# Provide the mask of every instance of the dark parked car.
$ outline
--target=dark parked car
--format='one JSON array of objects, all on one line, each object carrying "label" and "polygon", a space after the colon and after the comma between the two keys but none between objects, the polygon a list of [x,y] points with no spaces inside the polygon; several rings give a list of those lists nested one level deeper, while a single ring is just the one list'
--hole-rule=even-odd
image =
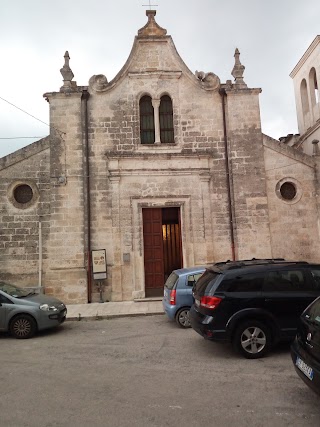
[{"label": "dark parked car", "polygon": [[21,288],[15,285],[4,282],[0,282],[0,331],[8,331],[16,338],[23,339],[30,338],[39,330],[55,327],[65,321],[67,311],[66,306],[60,301],[55,298],[41,294],[37,294],[30,290]]},{"label": "dark parked car", "polygon": [[178,269],[173,271],[168,278],[164,286],[164,296],[162,301],[164,310],[170,320],[175,320],[179,326],[187,328],[190,327],[189,314],[190,308],[194,301],[192,293],[192,289],[198,279],[203,273],[205,271],[205,267],[194,267]]},{"label": "dark parked car", "polygon": [[291,347],[291,356],[297,373],[308,386],[319,394],[320,394],[320,297],[305,310],[301,316],[299,324],[296,338]]},{"label": "dark parked car", "polygon": [[299,318],[304,309],[320,294],[320,265],[303,262],[291,262],[280,259],[254,259],[241,261],[218,263],[207,269],[194,288],[194,294],[195,302],[190,311],[189,315],[192,328],[206,339],[217,341],[231,341],[234,348],[244,356],[252,359],[264,356],[272,347],[275,343],[285,340],[293,340],[296,334]]}]

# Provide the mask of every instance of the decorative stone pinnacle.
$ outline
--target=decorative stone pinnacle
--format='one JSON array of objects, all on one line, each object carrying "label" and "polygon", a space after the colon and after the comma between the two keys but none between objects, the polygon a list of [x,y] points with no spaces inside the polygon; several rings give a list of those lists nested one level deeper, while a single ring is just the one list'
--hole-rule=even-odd
[{"label": "decorative stone pinnacle", "polygon": [[69,65],[70,56],[69,55],[68,51],[66,51],[64,56],[65,62],[63,66],[60,70],[61,73],[63,77],[64,83],[69,82],[71,82],[74,76],[74,75]]},{"label": "decorative stone pinnacle", "polygon": [[148,21],[146,25],[138,31],[138,36],[145,36],[143,37],[152,36],[164,36],[167,34],[167,30],[159,26],[155,20],[156,10],[148,10],[147,9],[146,14],[148,18]]},{"label": "decorative stone pinnacle", "polygon": [[246,67],[242,65],[240,61],[240,53],[238,49],[239,48],[236,48],[234,56],[235,60],[235,63],[233,69],[231,73],[234,78],[235,79],[234,84],[238,85],[242,85],[243,87],[247,87],[243,79],[243,75],[245,68]]}]

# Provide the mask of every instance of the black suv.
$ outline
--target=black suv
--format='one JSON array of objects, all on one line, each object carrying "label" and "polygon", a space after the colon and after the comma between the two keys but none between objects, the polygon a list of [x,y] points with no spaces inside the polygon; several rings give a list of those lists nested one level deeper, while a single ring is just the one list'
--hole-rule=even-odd
[{"label": "black suv", "polygon": [[229,261],[218,263],[207,269],[197,282],[193,290],[195,301],[189,313],[192,328],[206,339],[217,341],[231,341],[235,349],[244,356],[251,359],[262,357],[268,352],[275,343],[285,340],[293,340],[297,330],[299,317],[303,311],[316,297],[320,296],[320,264],[310,264],[306,262],[292,262],[281,259],[253,259],[240,261]]},{"label": "black suv", "polygon": [[291,354],[293,363],[298,374],[308,386],[319,394],[320,394],[320,298],[318,298],[305,310],[301,316],[299,324],[296,338],[291,347]]}]

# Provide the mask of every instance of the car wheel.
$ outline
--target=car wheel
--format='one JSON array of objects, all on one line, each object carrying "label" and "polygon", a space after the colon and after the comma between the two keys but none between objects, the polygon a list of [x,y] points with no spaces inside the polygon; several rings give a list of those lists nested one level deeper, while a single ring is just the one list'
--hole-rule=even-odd
[{"label": "car wheel", "polygon": [[25,339],[33,337],[37,329],[36,321],[30,316],[28,315],[19,315],[15,317],[14,317],[10,324],[10,332],[12,336],[18,339]]},{"label": "car wheel", "polygon": [[190,328],[191,326],[189,318],[189,314],[190,308],[186,307],[183,308],[179,310],[178,311],[175,318],[178,325],[183,328]]},{"label": "car wheel", "polygon": [[249,359],[255,359],[263,357],[267,354],[271,347],[271,342],[272,338],[271,333],[268,327],[263,323],[259,321],[254,320],[250,320],[242,323],[236,330],[233,339],[233,347],[245,357]]}]

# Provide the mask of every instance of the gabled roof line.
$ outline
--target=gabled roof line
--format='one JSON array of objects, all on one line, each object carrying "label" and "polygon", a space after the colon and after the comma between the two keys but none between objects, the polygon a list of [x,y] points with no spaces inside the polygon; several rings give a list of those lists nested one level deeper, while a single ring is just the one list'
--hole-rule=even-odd
[{"label": "gabled roof line", "polygon": [[0,159],[0,171],[5,169],[11,166],[35,155],[49,148],[50,146],[50,136],[46,137],[32,143],[5,156]]},{"label": "gabled roof line", "polygon": [[292,78],[294,78],[303,65],[307,59],[312,53],[315,49],[320,43],[320,35],[317,35],[310,45],[301,58],[297,64],[289,75]]}]

